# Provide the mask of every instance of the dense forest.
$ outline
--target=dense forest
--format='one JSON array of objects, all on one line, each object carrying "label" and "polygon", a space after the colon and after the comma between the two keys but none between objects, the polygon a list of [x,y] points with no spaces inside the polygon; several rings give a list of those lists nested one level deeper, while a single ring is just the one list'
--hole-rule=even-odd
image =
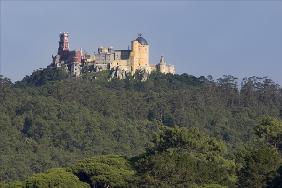
[{"label": "dense forest", "polygon": [[282,187],[282,88],[269,78],[249,77],[240,81],[229,74],[215,80],[210,76],[198,78],[187,74],[178,75],[154,73],[145,81],[140,81],[138,75],[122,80],[115,79],[108,81],[109,72],[85,73],[80,79],[72,78],[61,69],[43,69],[35,72],[21,81],[14,83],[1,75],[0,80],[0,187],[180,187],[203,188],[242,187]]}]

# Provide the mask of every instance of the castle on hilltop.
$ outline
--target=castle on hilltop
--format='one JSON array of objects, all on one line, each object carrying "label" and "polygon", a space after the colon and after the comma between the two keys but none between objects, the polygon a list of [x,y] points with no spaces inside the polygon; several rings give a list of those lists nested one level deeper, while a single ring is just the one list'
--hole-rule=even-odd
[{"label": "castle on hilltop", "polygon": [[153,71],[158,71],[162,73],[168,73],[175,74],[175,69],[173,65],[170,65],[165,62],[163,56],[161,58],[159,64],[150,64],[149,59],[149,45],[147,41],[139,34],[137,38],[131,42],[131,49],[125,50],[115,50],[111,47],[106,48],[104,47],[99,47],[97,53],[91,54],[82,51],[82,49],[76,50],[71,51],[69,47],[69,33],[65,32],[59,34],[59,46],[57,54],[58,55],[52,56],[53,62],[47,67],[51,68],[58,67],[64,67],[66,71],[69,71],[73,76],[78,77],[80,76],[81,72],[98,72],[104,70],[111,70],[111,77],[116,77],[120,79],[124,79],[128,75],[134,75],[138,70],[144,74],[149,75]]}]

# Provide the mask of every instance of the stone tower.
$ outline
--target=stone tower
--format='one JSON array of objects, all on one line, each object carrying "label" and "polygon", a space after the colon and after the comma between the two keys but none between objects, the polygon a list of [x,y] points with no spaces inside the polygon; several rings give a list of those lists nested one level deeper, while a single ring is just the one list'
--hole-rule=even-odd
[{"label": "stone tower", "polygon": [[159,70],[160,72],[165,73],[166,71],[166,64],[164,60],[164,58],[162,55],[160,61],[159,66]]},{"label": "stone tower", "polygon": [[69,36],[68,32],[62,32],[64,33],[60,33],[59,37],[60,37],[59,43],[58,54],[59,55],[63,56],[69,52],[69,43],[68,36]]},{"label": "stone tower", "polygon": [[138,38],[131,43],[131,52],[130,56],[131,60],[131,73],[133,74],[139,69],[145,69],[149,64],[149,45],[147,41],[143,38],[141,34],[139,34]]}]

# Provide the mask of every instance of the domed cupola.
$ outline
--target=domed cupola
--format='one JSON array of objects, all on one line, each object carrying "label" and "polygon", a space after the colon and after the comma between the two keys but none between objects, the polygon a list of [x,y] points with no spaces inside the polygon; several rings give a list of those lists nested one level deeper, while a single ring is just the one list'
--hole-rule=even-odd
[{"label": "domed cupola", "polygon": [[148,45],[148,41],[147,43],[146,38],[145,40],[142,36],[142,34],[138,34],[138,36],[136,40],[137,41],[142,45]]}]

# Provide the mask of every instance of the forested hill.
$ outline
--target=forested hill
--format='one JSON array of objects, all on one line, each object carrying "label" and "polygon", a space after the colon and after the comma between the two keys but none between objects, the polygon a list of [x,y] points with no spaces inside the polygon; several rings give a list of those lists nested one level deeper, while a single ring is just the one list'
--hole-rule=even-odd
[{"label": "forested hill", "polygon": [[[108,72],[85,74],[80,79],[70,78],[61,69],[45,69],[36,72],[20,81],[13,84],[9,79],[0,77],[0,139],[0,181],[22,180],[34,173],[43,172],[50,168],[69,166],[84,158],[109,154],[130,157],[137,156],[145,152],[145,149],[152,148],[157,151],[163,151],[163,146],[156,140],[166,127],[171,128],[180,127],[186,130],[194,130],[194,128],[202,134],[221,139],[227,147],[227,155],[234,156],[239,147],[256,144],[259,135],[253,130],[262,123],[262,118],[266,116],[274,118],[278,121],[282,118],[282,89],[270,79],[253,77],[244,79],[240,81],[232,76],[225,76],[214,81],[211,77],[196,77],[185,74],[177,75],[153,73],[147,81],[142,82],[138,79],[129,78],[124,80],[115,80],[108,81]],[[217,183],[228,186],[234,185],[237,180],[237,175],[233,176],[231,171],[230,177]],[[163,184],[154,179],[149,179],[151,183],[163,186],[169,182]],[[226,165],[232,168],[233,163],[221,161]],[[141,173],[149,170],[137,167]],[[167,160],[165,156],[161,156],[164,165]],[[204,146],[198,146],[204,151],[208,144]],[[66,173],[61,168],[57,173]],[[226,160],[234,159],[227,156]],[[188,135],[192,133],[188,131]],[[221,154],[217,156],[221,158]]]}]

